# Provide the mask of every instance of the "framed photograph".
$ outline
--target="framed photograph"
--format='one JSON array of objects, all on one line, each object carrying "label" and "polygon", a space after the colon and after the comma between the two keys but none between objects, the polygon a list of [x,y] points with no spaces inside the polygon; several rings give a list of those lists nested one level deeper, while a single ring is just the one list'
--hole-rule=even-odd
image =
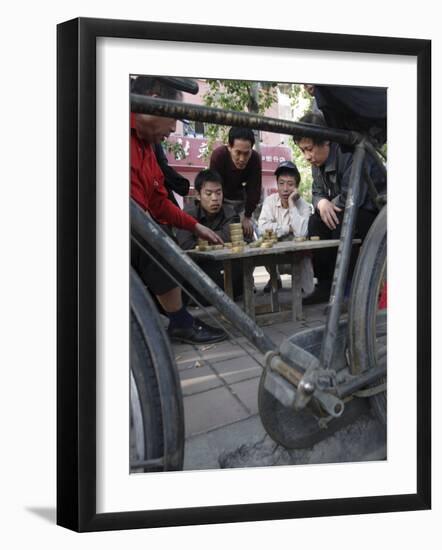
[{"label": "framed photograph", "polygon": [[[57,524],[78,531],[92,531],[429,509],[431,504],[430,263],[431,42],[426,40],[81,18],[58,25],[58,174],[58,243]],[[201,174],[214,167],[213,151],[224,152],[236,168],[234,155],[259,158],[259,194],[263,199],[279,192],[279,168],[299,167],[299,200],[315,203],[315,162],[308,147],[325,148],[350,162],[351,181],[363,179],[373,185],[365,200],[353,186],[342,203],[330,196],[343,228],[333,245],[344,275],[336,268],[328,310],[314,316],[302,311],[302,294],[293,290],[303,280],[289,248],[281,258],[292,263],[288,276],[269,258],[276,253],[243,245],[233,263],[227,251],[207,252],[198,238],[217,239],[210,230],[198,228],[182,211],[196,199],[203,205]],[[268,276],[263,266],[259,282],[254,269],[265,264],[269,268],[272,315],[278,298],[275,264],[293,284],[286,294],[292,308],[281,324],[262,328],[255,318]],[[355,205],[370,199],[377,210],[356,264],[351,294],[346,293],[345,277],[351,261]],[[176,205],[159,194],[156,207],[134,191],[138,167],[142,175],[146,162],[162,171],[151,180],[158,194],[175,177]],[[216,308],[170,307],[164,296],[183,285],[182,278],[201,291],[195,305],[205,299]],[[366,91],[374,97],[369,104],[377,113],[369,129],[353,111],[350,124],[343,114],[346,94],[361,101]],[[244,182],[244,203],[235,214],[244,233],[257,217],[248,180]],[[164,226],[167,222],[196,236],[187,253],[177,252],[180,235],[167,236],[146,212]],[[309,259],[332,237],[304,241],[292,229],[291,243]],[[134,260],[134,242],[160,271],[154,284]],[[216,263],[226,294],[202,271],[206,254]],[[388,149],[388,192],[379,190],[371,165],[385,174]],[[227,175],[220,174],[224,202],[236,209],[238,196],[228,197]],[[241,265],[241,301],[234,295],[234,265]],[[243,136],[228,136],[229,127],[248,128],[254,142]],[[318,448],[324,433],[337,435],[330,446]],[[302,119],[307,112],[315,112],[327,120]],[[237,143],[251,143],[247,151],[234,152]],[[362,440],[379,443],[360,452]],[[162,121],[152,138],[152,119]],[[259,242],[259,224],[251,231]],[[210,172],[211,194],[217,184]],[[363,414],[367,421],[352,428]],[[349,310],[339,317],[344,301]],[[338,99],[330,104],[330,89]],[[386,311],[388,264],[388,318]]]}]

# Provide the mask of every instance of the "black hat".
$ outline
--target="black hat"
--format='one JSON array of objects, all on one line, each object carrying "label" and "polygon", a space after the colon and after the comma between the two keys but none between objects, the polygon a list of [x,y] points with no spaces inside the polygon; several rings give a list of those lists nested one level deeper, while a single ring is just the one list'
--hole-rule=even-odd
[{"label": "black hat", "polygon": [[[158,76],[157,79],[167,85],[177,90],[189,93],[194,95],[198,93],[199,89],[199,85],[196,81],[189,78],[166,77],[162,77]],[[185,124],[189,124],[189,120],[181,118],[181,121]]]},{"label": "black hat", "polygon": [[198,93],[199,89],[198,81],[188,78],[183,78],[163,76],[131,75],[131,93],[144,93],[145,90],[151,88],[156,80],[157,81],[162,83],[175,90],[186,92],[194,95]]},{"label": "black hat", "polygon": [[167,85],[177,90],[189,93],[194,95],[198,93],[199,87],[197,82],[189,78],[166,77],[160,76],[156,76],[157,80],[161,81]]},{"label": "black hat", "polygon": [[281,172],[284,171],[292,171],[299,179],[299,172],[296,166],[293,162],[289,161],[282,161],[278,166],[274,173],[274,174],[277,178]]}]

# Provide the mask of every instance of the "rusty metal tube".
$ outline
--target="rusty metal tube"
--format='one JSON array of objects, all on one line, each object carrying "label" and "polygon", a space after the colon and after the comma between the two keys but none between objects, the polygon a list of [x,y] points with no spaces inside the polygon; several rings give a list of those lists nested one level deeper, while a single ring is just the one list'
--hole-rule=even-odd
[{"label": "rusty metal tube", "polygon": [[354,145],[361,141],[362,137],[358,132],[348,131],[268,117],[252,113],[240,112],[186,103],[154,97],[136,94],[130,94],[131,112],[163,116],[178,119],[189,119],[195,121],[231,126],[238,126],[299,137],[317,138],[331,141],[346,145]]},{"label": "rusty metal tube", "polygon": [[283,361],[279,355],[273,355],[270,360],[270,368],[278,373],[295,387],[297,387],[302,379],[303,373],[299,372],[294,368]]}]

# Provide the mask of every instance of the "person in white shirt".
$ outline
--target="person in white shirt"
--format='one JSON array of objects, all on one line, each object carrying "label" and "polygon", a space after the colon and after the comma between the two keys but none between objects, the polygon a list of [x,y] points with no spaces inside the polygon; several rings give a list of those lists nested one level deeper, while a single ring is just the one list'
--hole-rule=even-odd
[{"label": "person in white shirt", "polygon": [[[296,166],[292,161],[283,161],[274,172],[277,179],[277,192],[267,197],[264,202],[258,221],[258,230],[261,235],[268,229],[273,230],[279,240],[290,240],[296,237],[302,237],[307,235],[309,218],[312,212],[311,207],[299,194],[298,189],[301,177]],[[302,258],[301,283],[304,297],[310,294],[314,291],[313,270],[311,258],[307,255]],[[278,273],[291,273],[291,265],[278,265]],[[263,292],[270,292],[271,285],[269,280]],[[282,286],[280,279],[278,279],[278,288]]]}]

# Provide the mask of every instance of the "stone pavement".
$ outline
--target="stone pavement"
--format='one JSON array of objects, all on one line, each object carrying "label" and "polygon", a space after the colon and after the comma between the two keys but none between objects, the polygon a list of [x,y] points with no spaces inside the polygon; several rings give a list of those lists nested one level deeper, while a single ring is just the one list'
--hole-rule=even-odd
[{"label": "stone pavement", "polygon": [[[262,355],[242,336],[235,332],[236,338],[216,344],[201,346],[180,344],[173,347],[181,381],[184,401],[186,438],[184,470],[220,468],[229,454],[235,455],[239,449],[256,448],[260,446],[276,446],[266,434],[259,418],[257,398],[259,381],[264,363]],[[323,323],[325,304],[304,307],[305,320],[297,322],[291,321],[264,326],[263,329],[276,344],[280,344],[284,338],[308,327],[316,326]],[[269,277],[263,268],[257,268],[254,273],[257,290],[257,301],[265,299],[262,290]],[[290,300],[290,276],[283,276],[283,288],[280,301]],[[382,456],[383,451],[374,455],[376,459]]]}]

